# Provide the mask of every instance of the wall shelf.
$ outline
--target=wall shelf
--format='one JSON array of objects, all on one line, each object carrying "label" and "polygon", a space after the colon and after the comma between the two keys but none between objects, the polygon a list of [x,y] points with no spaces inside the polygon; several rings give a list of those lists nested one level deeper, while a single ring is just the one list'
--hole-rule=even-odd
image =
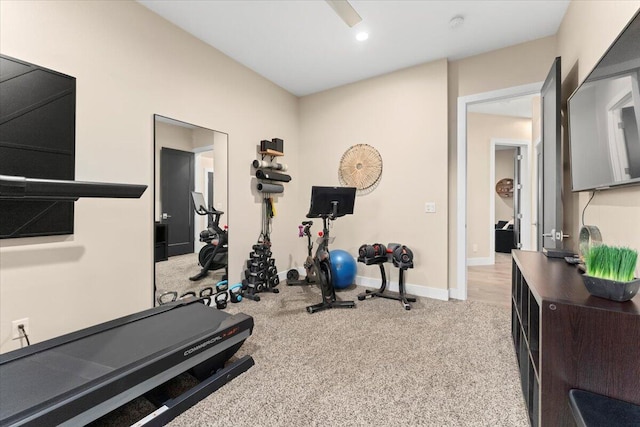
[{"label": "wall shelf", "polygon": [[262,155],[262,159],[264,159],[265,156],[269,156],[273,158],[275,157],[279,157],[284,155],[284,153],[277,151],[269,149],[262,151],[258,151],[260,152],[258,153]]}]

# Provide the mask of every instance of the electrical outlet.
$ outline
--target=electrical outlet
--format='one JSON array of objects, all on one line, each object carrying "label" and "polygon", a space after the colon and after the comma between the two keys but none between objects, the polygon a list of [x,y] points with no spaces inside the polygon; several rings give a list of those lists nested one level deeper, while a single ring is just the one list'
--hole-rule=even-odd
[{"label": "electrical outlet", "polygon": [[28,335],[30,335],[29,322],[29,318],[25,318],[13,321],[12,322],[12,338],[13,340],[22,338],[24,336],[21,330],[19,329],[19,325],[23,325],[24,327],[24,332]]},{"label": "electrical outlet", "polygon": [[434,202],[429,202],[425,203],[425,212],[428,213],[435,213],[436,211],[436,203]]}]

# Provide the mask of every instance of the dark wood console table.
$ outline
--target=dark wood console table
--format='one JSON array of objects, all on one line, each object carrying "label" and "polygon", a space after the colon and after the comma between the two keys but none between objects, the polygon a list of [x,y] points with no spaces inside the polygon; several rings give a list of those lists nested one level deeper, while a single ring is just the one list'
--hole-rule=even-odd
[{"label": "dark wood console table", "polygon": [[579,389],[640,405],[640,295],[623,304],[592,296],[587,292],[576,268],[568,264],[562,259],[551,259],[538,252],[514,251],[512,273],[512,334],[520,371],[523,394],[532,426],[575,426],[569,403],[569,389]]}]

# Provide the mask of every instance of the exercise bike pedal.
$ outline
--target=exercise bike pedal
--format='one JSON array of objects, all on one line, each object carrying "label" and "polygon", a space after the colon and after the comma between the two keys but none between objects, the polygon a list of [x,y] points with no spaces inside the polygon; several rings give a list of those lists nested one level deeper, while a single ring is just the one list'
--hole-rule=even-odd
[{"label": "exercise bike pedal", "polygon": [[360,301],[364,301],[366,297],[367,296],[362,295],[358,295],[358,300]]}]

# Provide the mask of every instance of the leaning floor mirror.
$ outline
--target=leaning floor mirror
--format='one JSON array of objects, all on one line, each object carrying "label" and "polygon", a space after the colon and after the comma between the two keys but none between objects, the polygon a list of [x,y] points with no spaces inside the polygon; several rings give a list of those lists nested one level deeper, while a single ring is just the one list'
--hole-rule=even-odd
[{"label": "leaning floor mirror", "polygon": [[228,242],[227,230],[228,182],[228,134],[208,129],[159,115],[154,115],[154,143],[155,149],[154,164],[155,176],[154,195],[155,199],[154,216],[154,257],[155,267],[154,300],[156,306],[188,295],[203,296],[215,295],[217,283],[226,278]]}]

